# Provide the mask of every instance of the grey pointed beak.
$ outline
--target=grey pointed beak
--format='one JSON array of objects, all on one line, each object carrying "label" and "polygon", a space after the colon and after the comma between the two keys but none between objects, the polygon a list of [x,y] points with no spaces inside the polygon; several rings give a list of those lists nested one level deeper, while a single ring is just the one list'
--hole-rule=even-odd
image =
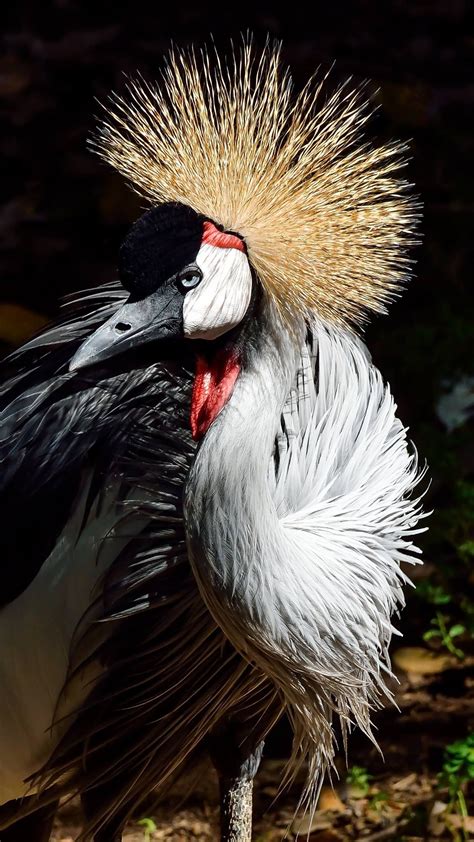
[{"label": "grey pointed beak", "polygon": [[164,339],[176,338],[182,335],[182,317],[183,295],[173,286],[167,286],[141,300],[125,304],[105,323],[83,342],[71,360],[68,370],[75,371],[100,362],[149,342]]}]

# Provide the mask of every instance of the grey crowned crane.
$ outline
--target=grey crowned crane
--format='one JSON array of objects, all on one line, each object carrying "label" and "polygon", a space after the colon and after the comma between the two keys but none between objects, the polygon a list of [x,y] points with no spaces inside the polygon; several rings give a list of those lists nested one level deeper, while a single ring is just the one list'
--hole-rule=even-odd
[{"label": "grey crowned crane", "polygon": [[418,210],[398,172],[404,149],[396,144],[373,147],[360,137],[369,112],[361,92],[344,85],[330,95],[313,79],[297,97],[275,46],[258,53],[246,40],[227,62],[211,52],[171,52],[158,87],[131,82],[127,99],[115,98],[94,142],[96,150],[130,180],[151,206],[131,229],[120,250],[118,280],[70,301],[63,318],[14,353],[4,364],[1,415],[2,606],[0,613],[0,820],[2,842],[47,840],[58,798],[80,792],[86,817],[83,839],[120,840],[126,819],[154,792],[159,793],[206,749],[221,779],[222,840],[248,842],[251,834],[251,791],[266,735],[284,711],[294,731],[294,748],[282,786],[305,763],[309,772],[302,803],[314,805],[322,777],[334,757],[333,718],[339,716],[344,739],[354,724],[372,738],[370,712],[390,694],[385,685],[392,614],[403,601],[400,563],[415,560],[412,536],[419,530],[420,502],[412,493],[420,474],[390,393],[356,331],[371,312],[380,312],[407,275]]}]

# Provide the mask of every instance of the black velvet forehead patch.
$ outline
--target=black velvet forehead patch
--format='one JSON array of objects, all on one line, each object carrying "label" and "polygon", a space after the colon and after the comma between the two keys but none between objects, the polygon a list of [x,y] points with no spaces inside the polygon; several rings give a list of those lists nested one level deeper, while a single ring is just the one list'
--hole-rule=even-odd
[{"label": "black velvet forehead patch", "polygon": [[152,293],[168,279],[195,260],[201,244],[203,229],[203,218],[187,205],[176,203],[164,203],[148,211],[135,222],[121,246],[119,254],[119,277],[124,287],[135,297],[142,297]]}]

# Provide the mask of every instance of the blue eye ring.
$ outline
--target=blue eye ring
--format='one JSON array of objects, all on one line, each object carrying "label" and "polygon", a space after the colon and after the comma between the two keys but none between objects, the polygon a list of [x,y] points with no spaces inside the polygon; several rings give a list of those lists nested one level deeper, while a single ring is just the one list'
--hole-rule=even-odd
[{"label": "blue eye ring", "polygon": [[178,285],[183,292],[186,292],[197,287],[202,280],[203,274],[200,268],[196,265],[192,266],[189,266],[177,275],[177,281]]}]

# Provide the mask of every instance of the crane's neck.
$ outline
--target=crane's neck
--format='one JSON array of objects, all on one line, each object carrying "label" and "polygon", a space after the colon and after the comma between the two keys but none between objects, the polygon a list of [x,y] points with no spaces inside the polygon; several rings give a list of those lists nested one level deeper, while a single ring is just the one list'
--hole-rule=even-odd
[{"label": "crane's neck", "polygon": [[190,473],[186,491],[186,515],[191,557],[202,588],[207,593],[208,587],[222,602],[229,600],[238,611],[253,612],[255,605],[250,592],[262,585],[268,571],[266,586],[272,590],[276,562],[280,554],[279,539],[280,525],[272,498],[269,477],[276,435],[280,424],[282,410],[295,377],[304,337],[304,322],[291,332],[267,306],[261,315],[260,330],[246,351],[246,360],[228,403],[207,432]]},{"label": "crane's neck", "polygon": [[[247,356],[230,400],[207,432],[190,473],[185,493],[185,513],[191,563],[204,601],[232,644],[271,679],[289,704],[301,707],[301,681],[297,676],[307,668],[313,669],[315,643],[313,623],[315,612],[314,598],[305,581],[307,566],[304,562],[305,549],[298,544],[298,537],[285,527],[275,505],[275,465],[273,457],[283,409],[300,365],[306,330],[304,319],[288,328],[270,305],[261,314],[258,334],[252,338]],[[328,716],[316,728],[327,727]],[[301,725],[301,731],[309,732],[307,725]],[[332,740],[328,732],[325,745]]]},{"label": "crane's neck", "polygon": [[[270,309],[263,312],[258,336],[252,341],[250,350],[229,402],[209,429],[201,445],[190,473],[185,491],[185,512],[190,560],[203,598],[213,616],[235,648],[272,680],[289,712],[295,732],[295,753],[291,767],[297,768],[296,757],[308,756],[313,784],[318,781],[318,772],[332,755],[331,712],[321,693],[317,675],[310,689],[302,676],[313,671],[314,637],[310,625],[315,611],[305,582],[300,588],[299,551],[293,535],[289,535],[278,515],[272,493],[275,486],[274,448],[283,409],[299,367],[306,328],[304,320],[289,330]],[[288,578],[298,580],[288,587]]]}]

